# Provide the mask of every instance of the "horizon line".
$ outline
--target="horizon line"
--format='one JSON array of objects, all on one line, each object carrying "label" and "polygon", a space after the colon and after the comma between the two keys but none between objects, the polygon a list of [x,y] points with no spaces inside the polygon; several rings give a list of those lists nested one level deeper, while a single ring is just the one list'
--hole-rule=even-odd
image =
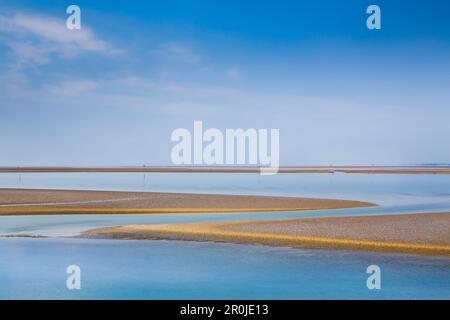
[{"label": "horizon line", "polygon": [[[174,166],[151,166],[144,165],[140,166],[0,166],[0,173],[153,173],[253,173],[260,173],[261,169],[271,167],[238,165],[234,166],[226,165],[216,165],[212,166],[202,165]],[[349,165],[335,166],[331,165],[327,166],[280,166],[277,173],[351,173],[396,174],[450,174],[450,164],[439,164],[437,165],[428,164],[424,165]]]}]

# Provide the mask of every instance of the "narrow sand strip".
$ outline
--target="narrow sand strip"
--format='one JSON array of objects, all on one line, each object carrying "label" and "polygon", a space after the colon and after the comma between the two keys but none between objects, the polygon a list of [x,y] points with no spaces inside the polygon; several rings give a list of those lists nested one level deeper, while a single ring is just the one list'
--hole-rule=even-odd
[{"label": "narrow sand strip", "polygon": [[[209,173],[260,173],[263,168],[256,166],[134,166],[130,167],[0,167],[0,173],[146,173]],[[279,167],[277,171],[279,173],[317,174],[324,173],[344,173],[351,174],[355,173],[374,174],[450,174],[450,165],[424,165],[422,166],[286,166]]]},{"label": "narrow sand strip", "polygon": [[7,189],[0,189],[0,215],[32,215],[55,214],[102,214],[157,213],[198,213],[233,212],[276,211],[308,210],[346,208],[375,206],[371,203],[355,201],[290,197],[227,195],[201,194],[171,193],[141,192],[86,191],[70,190]]},{"label": "narrow sand strip", "polygon": [[83,232],[83,237],[104,238],[137,239],[161,239],[207,241],[217,241],[299,247],[313,247],[395,252],[450,256],[450,213],[432,213],[428,214],[416,214],[384,216],[320,218],[273,221],[256,221],[159,225],[136,225],[96,229]]}]

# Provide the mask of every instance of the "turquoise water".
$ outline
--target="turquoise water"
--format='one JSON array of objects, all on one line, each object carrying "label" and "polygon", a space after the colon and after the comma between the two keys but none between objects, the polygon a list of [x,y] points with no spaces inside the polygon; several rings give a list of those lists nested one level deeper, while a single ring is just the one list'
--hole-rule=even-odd
[{"label": "turquoise water", "polygon": [[[450,299],[450,259],[443,257],[426,257],[410,255],[286,248],[218,243],[160,241],[100,240],[69,238],[84,230],[98,227],[140,223],[146,224],[245,220],[392,214],[402,213],[450,211],[450,177],[442,175],[407,176],[393,175],[285,175],[266,177],[244,174],[83,174],[29,174],[25,175],[7,174],[0,176],[0,187],[53,188],[223,193],[238,194],[262,194],[337,198],[361,200],[376,202],[379,207],[312,211],[212,214],[145,215],[95,215],[0,217],[0,235],[23,235],[44,236],[48,238],[0,238],[0,298],[5,299],[189,299],[379,299]],[[82,272],[82,290],[67,290],[66,285],[66,267],[73,264],[80,265]],[[366,267],[373,264],[381,267],[382,290],[369,290],[366,286]]]},{"label": "turquoise water", "polygon": [[125,214],[103,215],[69,215],[61,216],[53,215],[31,216],[0,216],[0,235],[56,236],[76,236],[81,232],[90,229],[104,227],[134,224],[158,224],[208,222],[238,221],[245,220],[278,220],[298,218],[327,217],[362,216],[377,215],[400,214],[450,211],[450,203],[430,203],[432,204],[388,206],[383,206],[364,208],[338,209],[328,210],[310,210],[286,212],[257,212],[200,214],[178,214],[174,215],[162,214]]},{"label": "turquoise water", "polygon": [[[2,239],[0,243],[1,258],[0,263],[0,298],[39,299],[259,299],[416,299],[450,299],[450,259],[445,259],[402,255],[358,253],[344,251],[308,250],[245,245],[167,241],[94,240],[78,239]],[[81,269],[81,290],[66,290],[66,266],[76,263]],[[366,267],[376,263],[381,269],[381,290],[369,290],[366,286]]]}]

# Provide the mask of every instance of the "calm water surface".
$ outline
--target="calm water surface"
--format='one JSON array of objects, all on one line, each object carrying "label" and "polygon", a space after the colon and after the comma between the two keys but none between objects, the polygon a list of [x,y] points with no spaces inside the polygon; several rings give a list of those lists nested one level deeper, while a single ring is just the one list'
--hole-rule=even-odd
[{"label": "calm water surface", "polygon": [[[402,255],[358,253],[344,251],[308,250],[245,245],[167,241],[96,240],[74,239],[22,239],[0,239],[0,251],[2,255],[0,262],[0,298],[39,299],[254,299],[327,299],[337,298],[380,299],[386,298],[401,299],[450,299],[450,259],[445,259]],[[374,291],[366,288],[366,267],[372,264],[379,265],[382,271],[382,289]],[[81,277],[82,289],[70,291],[66,289],[66,267],[72,264],[78,264],[82,271]]]},{"label": "calm water surface", "polygon": [[[450,211],[450,177],[443,175],[369,175],[321,174],[301,175],[283,174],[267,177],[247,174],[1,174],[0,187],[188,192],[301,196],[362,200],[376,202],[380,207],[311,211],[254,213],[154,215],[93,215],[14,217],[0,217],[0,234],[43,235],[51,238],[0,238],[0,298],[39,299],[57,298],[84,299],[295,299],[311,298],[414,299],[425,298],[450,299],[450,258],[309,249],[296,249],[234,244],[164,241],[94,240],[67,238],[89,228],[137,223],[170,223],[267,219],[283,219],[320,216],[339,216]],[[78,264],[82,270],[82,289],[73,291],[66,290],[66,266]],[[382,272],[382,289],[374,291],[366,288],[366,267],[372,264],[380,265]]]}]

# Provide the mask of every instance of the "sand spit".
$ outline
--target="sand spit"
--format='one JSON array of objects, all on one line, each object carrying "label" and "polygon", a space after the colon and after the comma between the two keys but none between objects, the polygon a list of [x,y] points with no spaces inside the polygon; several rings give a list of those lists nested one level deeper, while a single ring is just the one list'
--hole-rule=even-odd
[{"label": "sand spit", "polygon": [[355,201],[288,197],[229,195],[199,194],[175,193],[143,192],[88,191],[68,190],[9,189],[0,189],[0,215],[28,215],[51,214],[116,214],[139,213],[191,213],[232,212],[275,211],[307,210],[345,208],[375,206],[371,203]]},{"label": "sand spit", "polygon": [[328,218],[313,218],[273,221],[256,221],[155,225],[136,225],[96,229],[84,232],[83,237],[104,238],[137,239],[161,239],[207,241],[219,241],[280,246],[347,249],[408,253],[450,256],[450,213],[415,214]]}]

